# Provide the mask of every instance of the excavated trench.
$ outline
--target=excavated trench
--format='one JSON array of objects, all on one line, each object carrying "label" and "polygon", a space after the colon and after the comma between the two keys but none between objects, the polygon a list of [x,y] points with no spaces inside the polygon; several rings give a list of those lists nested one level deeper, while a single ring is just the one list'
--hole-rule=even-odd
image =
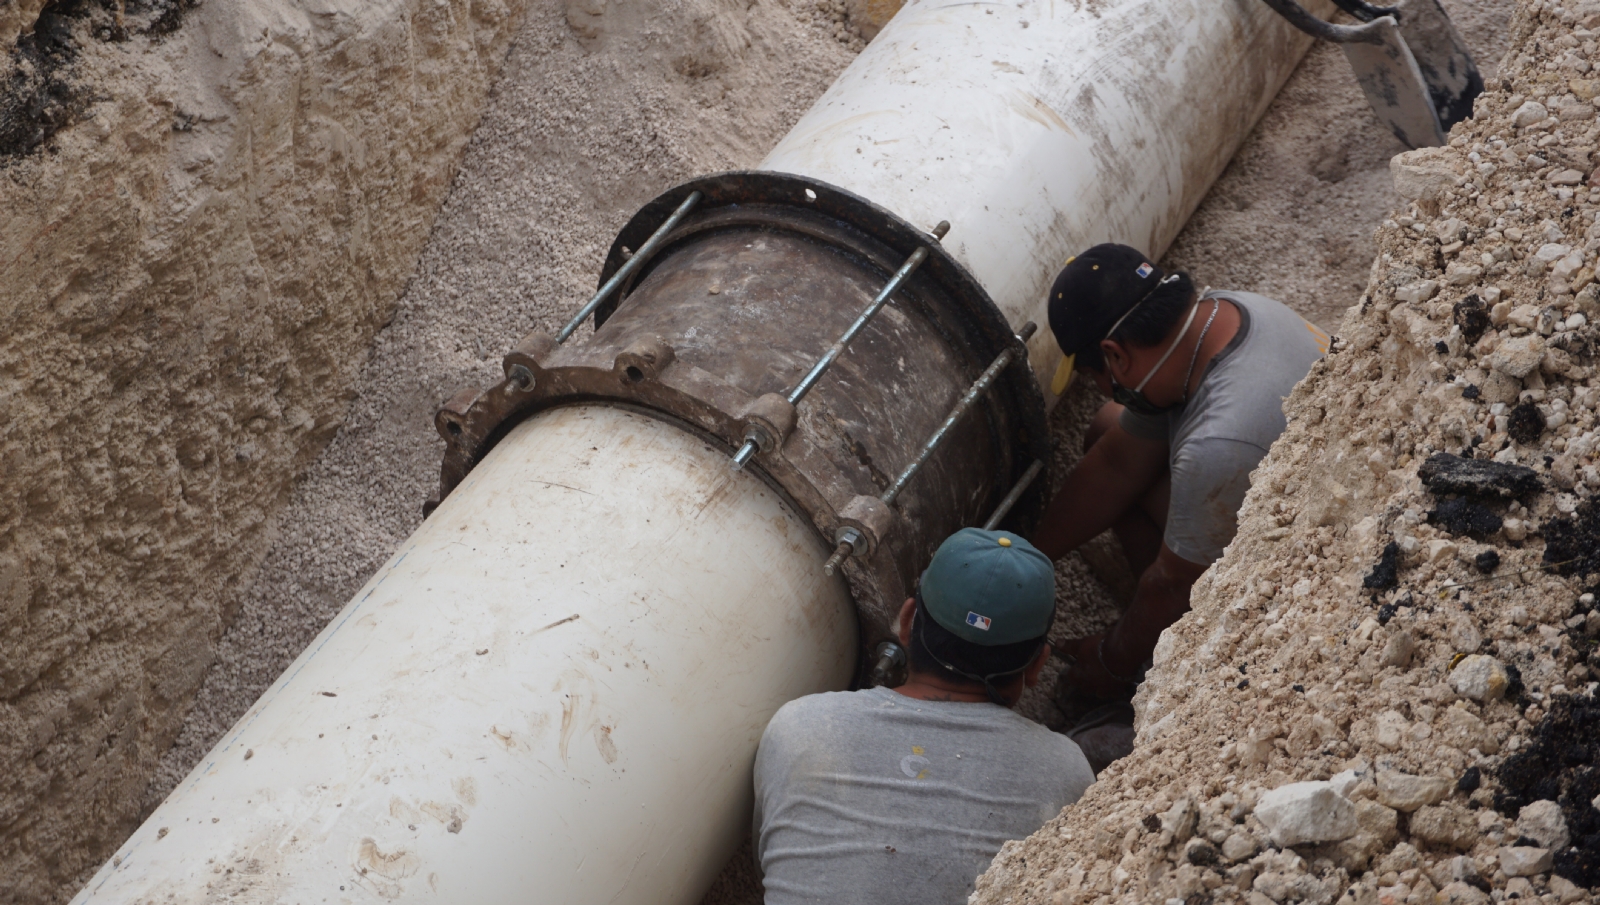
[{"label": "excavated trench", "polygon": [[[1501,372],[1460,357],[1447,329],[1476,285],[1449,281],[1440,223],[1457,216],[1469,251],[1497,240],[1536,260],[1542,219],[1491,229],[1426,193],[1405,220],[1382,220],[1398,208],[1388,158],[1402,150],[1372,118],[1337,48],[1314,48],[1165,258],[1209,286],[1244,288],[1280,298],[1350,343],[1296,395],[1297,421],[1257,478],[1240,541],[1212,574],[1142,700],[1141,748],[1084,801],[1026,842],[1010,846],[980,884],[980,900],[1147,901],[1263,896],[1274,901],[1378,901],[1379,880],[1445,889],[1446,852],[1475,858],[1476,886],[1506,889],[1486,842],[1450,836],[1454,824],[1501,807],[1503,826],[1481,837],[1514,843],[1515,806],[1535,793],[1530,766],[1560,763],[1559,799],[1579,849],[1555,854],[1556,874],[1591,884],[1593,821],[1578,805],[1594,774],[1578,753],[1593,705],[1547,700],[1583,645],[1555,646],[1563,660],[1522,641],[1587,616],[1573,582],[1521,571],[1593,548],[1594,504],[1579,502],[1436,500],[1413,479],[1423,438],[1449,418],[1434,405],[1428,430],[1363,388],[1456,376],[1503,395]],[[8,788],[3,834],[13,901],[63,900],[117,843],[132,821],[159,801],[417,523],[440,460],[430,412],[455,385],[494,382],[505,343],[535,328],[552,329],[587,290],[615,230],[662,187],[702,173],[754,164],[861,46],[838,3],[727,4],[705,0],[642,10],[588,2],[530,4],[457,171],[449,153],[437,165],[455,173],[436,222],[408,220],[414,250],[385,265],[409,275],[390,315],[380,298],[353,328],[344,348],[371,346],[363,365],[343,368],[294,442],[228,446],[275,463],[283,489],[259,505],[254,553],[225,558],[226,582],[200,582],[207,667],[162,690],[176,701],[141,730],[154,749],[113,768],[117,783],[19,747],[4,756],[41,773],[78,779]],[[1400,815],[1397,832],[1367,857],[1369,884],[1342,852],[1274,848],[1247,807],[1263,789],[1365,763],[1418,771],[1434,755],[1458,777],[1477,769],[1484,789]],[[5,112],[8,154],[21,160],[73,151],[74,125],[93,120],[94,106],[78,108],[68,49],[93,33],[56,40],[46,28],[19,42],[19,56],[55,40],[53,68],[12,63],[9,77],[31,79],[27,115]],[[1447,3],[1488,76],[1511,39],[1516,73],[1556,99],[1541,67],[1590,52],[1531,29],[1533,21],[1572,34],[1581,16],[1520,14],[1518,31],[1507,31],[1507,3]],[[1127,588],[1113,548],[1103,543],[1060,565],[1063,638],[1104,625]],[[1551,423],[1554,376],[1543,399],[1517,400],[1526,377],[1482,435],[1465,426],[1436,449],[1492,455],[1502,441],[1543,476],[1553,469],[1530,449],[1553,441],[1550,428],[1522,440],[1518,400]],[[1524,696],[1471,708],[1443,694],[1453,656],[1480,645],[1522,676]],[[1291,638],[1344,634],[1352,671],[1381,694],[1326,693],[1312,735],[1292,726],[1339,659]],[[44,667],[4,688],[12,719],[46,691],[64,703],[49,725],[81,719],[69,700],[92,679]],[[1069,465],[1096,398],[1079,391],[1052,416],[1058,475]],[[743,852],[720,877],[707,902],[758,902],[760,892]],[[1431,683],[1410,681],[1426,703],[1405,704],[1389,649],[1411,644]],[[1266,634],[1250,656],[1195,651],[1215,621],[1234,635]],[[1212,658],[1226,674],[1224,704],[1206,697],[1185,665]],[[1500,521],[1449,531],[1451,502],[1482,506]],[[1035,719],[1060,724],[1046,684],[1024,706]],[[1438,755],[1425,740],[1466,732],[1480,745]],[[1545,290],[1505,278],[1499,298],[1542,302]],[[80,748],[117,746],[117,725],[70,738]],[[1355,476],[1328,465],[1330,486],[1295,473],[1359,457]],[[1437,294],[1420,303],[1394,302],[1413,283],[1433,280]],[[1490,552],[1497,581],[1439,598],[1439,590],[1483,577]],[[71,608],[63,598],[30,598],[30,617]],[[1589,209],[1569,198],[1547,212],[1563,224]],[[1533,90],[1489,80],[1503,121],[1510,93]],[[1322,583],[1358,589],[1320,609]],[[1563,463],[1581,493],[1590,459]],[[1503,172],[1479,192],[1516,197]],[[1255,846],[1246,859],[1227,854],[1235,832]],[[35,505],[26,517],[47,527],[59,510]],[[30,562],[16,543],[0,545],[4,563]],[[1495,127],[1472,125],[1462,158]],[[54,825],[18,816],[31,808],[57,812]],[[24,305],[20,315],[45,325],[55,314]],[[1365,400],[1374,405],[1359,426],[1340,435]],[[1189,842],[1221,832],[1210,857]],[[1566,412],[1582,412],[1582,388],[1567,394]],[[1569,902],[1543,873],[1536,890]],[[115,363],[135,378],[149,357]],[[19,512],[0,537],[23,537]],[[144,657],[158,682],[166,661]],[[25,638],[9,623],[8,651]],[[1518,752],[1498,761],[1490,746]]]}]

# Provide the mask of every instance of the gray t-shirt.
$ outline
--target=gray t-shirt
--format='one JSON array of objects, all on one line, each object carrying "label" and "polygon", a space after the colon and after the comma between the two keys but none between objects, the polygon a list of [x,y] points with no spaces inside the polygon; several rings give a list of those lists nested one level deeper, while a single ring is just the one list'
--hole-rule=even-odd
[{"label": "gray t-shirt", "polygon": [[[1191,562],[1208,565],[1218,559],[1237,531],[1236,517],[1249,485],[1249,475],[1287,425],[1281,403],[1328,348],[1329,336],[1278,301],[1249,292],[1207,291],[1201,299],[1222,298],[1238,306],[1242,319],[1238,333],[1212,361],[1190,401],[1181,409],[1152,418],[1124,410],[1119,423],[1130,435],[1168,443],[1172,490],[1163,543],[1177,555]],[[1206,318],[1211,306],[1204,306],[1197,316]]]},{"label": "gray t-shirt", "polygon": [[815,694],[788,703],[773,717],[762,738],[755,763],[755,853],[764,875],[766,905],[799,903],[961,905],[1004,841],[1026,837],[1077,799],[1095,778],[1075,742],[996,704],[920,701],[883,687],[859,691]]}]

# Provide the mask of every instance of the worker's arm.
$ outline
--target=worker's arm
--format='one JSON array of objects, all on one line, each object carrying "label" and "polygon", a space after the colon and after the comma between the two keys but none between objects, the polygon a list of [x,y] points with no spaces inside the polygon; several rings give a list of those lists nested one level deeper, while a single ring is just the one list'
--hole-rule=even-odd
[{"label": "worker's arm", "polygon": [[1115,423],[1086,453],[1069,475],[1048,507],[1032,541],[1037,548],[1052,560],[1060,558],[1106,530],[1144,494],[1167,467],[1167,443],[1137,438]]},{"label": "worker's arm", "polygon": [[1142,574],[1132,603],[1112,629],[1103,635],[1098,634],[1082,639],[1072,653],[1077,659],[1067,676],[1067,681],[1084,690],[1102,696],[1109,696],[1125,689],[1151,654],[1162,631],[1177,621],[1189,608],[1190,590],[1208,566],[1185,560],[1163,545],[1155,562]]}]

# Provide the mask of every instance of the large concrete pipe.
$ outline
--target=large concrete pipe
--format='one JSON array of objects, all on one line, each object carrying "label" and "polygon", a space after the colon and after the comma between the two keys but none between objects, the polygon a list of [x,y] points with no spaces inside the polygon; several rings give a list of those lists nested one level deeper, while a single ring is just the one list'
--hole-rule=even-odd
[{"label": "large concrete pipe", "polygon": [[321,903],[393,899],[470,903],[694,901],[721,866],[704,855],[736,846],[738,827],[718,815],[749,808],[748,755],[777,701],[846,684],[854,666],[855,618],[842,582],[825,578],[817,564],[826,551],[802,512],[755,475],[731,472],[724,453],[677,425],[611,405],[552,409],[520,424],[402,547],[78,896],[80,903]]},{"label": "large concrete pipe", "polygon": [[[1010,322],[1046,322],[1046,289],[1069,255],[1101,241],[1128,243],[1157,258],[1165,251],[1310,45],[1310,39],[1287,25],[1260,0],[1112,0],[1108,2],[922,0],[908,3],[760,165],[760,169],[810,176],[867,197],[915,224],[952,223],[944,245],[979,281]],[[1061,354],[1044,329],[1029,342],[1030,362],[1047,389]],[[1327,0],[1304,5],[1323,16],[1334,10]]]},{"label": "large concrete pipe", "polygon": [[[605,263],[592,337],[529,335],[512,348],[500,384],[455,395],[436,416],[447,450],[431,517],[81,892],[77,903],[322,902],[694,902],[747,827],[749,766],[764,721],[788,698],[846,684],[938,541],[957,527],[982,522],[1046,456],[1045,401],[1034,375],[1054,366],[1046,330],[1024,351],[1025,320],[1042,321],[1042,286],[1073,247],[1111,237],[1161,250],[1294,64],[1304,42],[1251,0],[1107,0],[1074,8],[1058,0],[999,3],[911,2],[757,172],[708,177],[674,189],[645,207],[620,234]],[[1024,530],[1042,509],[1044,479],[1025,486],[1008,524]],[[821,569],[831,551],[845,559],[847,586]],[[946,250],[935,222],[953,222]]]}]

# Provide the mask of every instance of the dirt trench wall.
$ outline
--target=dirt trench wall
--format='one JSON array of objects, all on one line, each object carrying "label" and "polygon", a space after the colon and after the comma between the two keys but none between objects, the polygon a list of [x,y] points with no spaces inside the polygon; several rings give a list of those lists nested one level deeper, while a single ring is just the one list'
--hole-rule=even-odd
[{"label": "dirt trench wall", "polygon": [[[141,12],[135,3],[119,27],[111,4],[58,4],[51,34],[61,80],[82,103],[65,127],[31,151],[0,157],[0,467],[8,490],[0,499],[0,902],[39,903],[99,862],[136,821],[139,797],[187,711],[233,600],[270,542],[270,523],[292,484],[336,430],[373,336],[386,320],[425,240],[523,6],[523,0],[207,2]],[[33,24],[17,17],[40,5],[24,1],[0,9],[0,48]],[[0,62],[0,77],[30,75],[34,63],[19,54]]]},{"label": "dirt trench wall", "polygon": [[[1396,186],[1412,203],[1382,223],[1370,283],[1343,323],[1333,351],[1286,402],[1291,424],[1254,475],[1235,542],[1195,588],[1193,611],[1163,636],[1139,699],[1139,741],[1133,755],[1109,769],[1081,801],[1026,840],[1008,844],[980,880],[972,903],[1215,902],[1419,905],[1519,900],[1590,902],[1600,890],[1600,715],[1595,699],[1600,613],[1593,600],[1600,563],[1600,451],[1596,260],[1600,244],[1600,129],[1595,120],[1600,3],[1520,3],[1512,21],[1511,48],[1470,122],[1457,126],[1449,147],[1403,154],[1393,164]],[[1428,460],[1439,453],[1523,468],[1489,490],[1450,483],[1444,476],[1460,460]]]}]

